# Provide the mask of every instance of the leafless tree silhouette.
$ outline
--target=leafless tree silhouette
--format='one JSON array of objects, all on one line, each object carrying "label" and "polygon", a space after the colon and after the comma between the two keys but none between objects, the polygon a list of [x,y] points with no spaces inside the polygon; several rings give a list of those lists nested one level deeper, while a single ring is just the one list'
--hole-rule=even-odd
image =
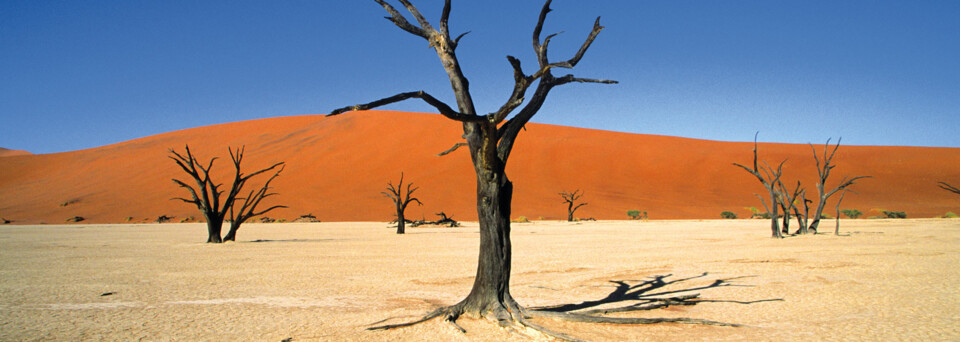
[{"label": "leafless tree silhouette", "polygon": [[778,223],[779,210],[779,201],[780,193],[777,188],[782,174],[782,168],[786,160],[782,161],[775,170],[764,161],[762,166],[758,165],[757,146],[757,133],[755,137],[753,152],[753,167],[751,168],[734,162],[733,165],[740,167],[757,178],[767,191],[771,202],[769,207],[762,196],[757,195],[770,215],[771,223],[772,237],[777,238],[782,238],[783,236]]},{"label": "leafless tree silhouette", "polygon": [[249,179],[259,174],[279,168],[276,172],[264,185],[259,191],[250,193],[244,200],[244,204],[236,216],[230,214],[235,222],[231,223],[230,240],[235,239],[236,232],[242,222],[249,218],[284,206],[275,206],[259,212],[254,211],[256,207],[264,198],[275,194],[268,192],[270,181],[277,177],[282,170],[285,163],[281,162],[247,175],[241,173],[241,165],[244,151],[242,147],[235,150],[227,148],[234,166],[234,180],[226,192],[226,197],[222,199],[225,191],[220,189],[224,184],[215,182],[211,179],[210,171],[217,158],[212,158],[208,163],[202,164],[192,153],[187,144],[183,154],[171,149],[169,158],[173,159],[180,168],[192,178],[197,187],[192,186],[181,180],[173,179],[175,183],[189,192],[191,196],[189,199],[180,197],[174,199],[195,205],[203,214],[206,220],[208,231],[208,243],[220,243],[224,241],[221,236],[223,222],[228,213],[231,212],[240,192]]},{"label": "leafless tree silhouette", "polygon": [[406,220],[404,214],[406,207],[412,202],[416,202],[419,206],[423,203],[417,198],[410,196],[419,188],[412,188],[411,190],[412,182],[408,183],[406,189],[403,191],[403,172],[401,175],[399,183],[395,187],[390,181],[388,184],[387,191],[381,192],[384,196],[389,198],[394,202],[396,209],[397,222],[398,224],[396,234],[405,234],[405,226]]},{"label": "leafless tree silhouette", "polygon": [[563,199],[564,203],[568,204],[568,214],[567,221],[571,223],[574,219],[574,214],[576,210],[583,206],[589,204],[585,202],[578,204],[575,203],[583,196],[583,192],[578,189],[572,193],[564,192],[560,192],[559,194]]},{"label": "leafless tree silhouette", "polygon": [[868,178],[872,176],[858,176],[850,178],[843,178],[837,186],[830,190],[826,190],[825,185],[829,177],[831,172],[836,166],[831,164],[836,152],[840,145],[840,138],[830,152],[830,138],[825,144],[822,159],[818,157],[817,149],[811,144],[810,144],[815,160],[818,171],[818,180],[816,184],[819,196],[819,201],[815,211],[813,220],[810,224],[809,229],[816,233],[824,210],[826,206],[826,201],[834,194],[839,191],[843,190],[852,185],[859,179]]}]

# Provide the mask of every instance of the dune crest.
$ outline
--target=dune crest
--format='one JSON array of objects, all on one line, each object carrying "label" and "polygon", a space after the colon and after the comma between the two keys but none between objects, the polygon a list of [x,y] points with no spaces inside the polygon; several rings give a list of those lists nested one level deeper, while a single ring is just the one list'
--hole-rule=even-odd
[{"label": "dune crest", "polygon": [[21,150],[16,150],[8,149],[0,147],[0,157],[14,156],[27,155],[33,155],[32,153],[27,151]]},{"label": "dune crest", "polygon": [[[387,221],[392,218],[391,201],[380,194],[388,181],[398,178],[401,172],[416,185],[424,206],[408,208],[409,219],[430,218],[442,211],[458,220],[476,220],[473,170],[467,154],[460,150],[442,157],[436,155],[462,140],[460,125],[435,114],[382,111],[366,111],[331,117],[315,115],[270,118],[186,129],[87,150],[41,155],[19,155],[0,159],[0,216],[22,223],[61,223],[75,215],[94,223],[145,222],[166,214],[176,221],[201,215],[195,208],[170,198],[185,195],[170,179],[183,176],[168,156],[168,148],[182,149],[186,143],[203,160],[219,156],[214,173],[226,176],[231,167],[226,147],[246,146],[245,166],[252,169],[285,160],[287,170],[274,182],[277,195],[270,200],[290,207],[272,212],[268,216],[290,220],[309,213],[324,221]],[[604,219],[627,219],[626,210],[636,209],[648,212],[652,219],[718,219],[721,211],[730,210],[745,218],[751,213],[745,207],[762,207],[754,195],[764,190],[752,176],[730,164],[752,162],[752,143],[726,142],[605,131],[531,123],[519,139],[506,172],[515,185],[512,217],[563,219],[567,213],[558,192],[581,190],[588,205],[578,209],[576,217]],[[837,182],[845,176],[873,175],[852,187],[858,194],[847,194],[841,208],[857,208],[867,216],[879,216],[879,210],[905,211],[909,217],[931,217],[960,209],[960,198],[937,187],[936,182],[960,183],[960,169],[943,165],[960,165],[960,148],[950,148],[841,145],[830,182]],[[783,178],[792,185],[799,179],[808,188],[808,199],[814,199],[816,171],[809,145],[760,143],[760,158],[773,164],[787,158]],[[833,215],[832,205],[826,212]]]}]

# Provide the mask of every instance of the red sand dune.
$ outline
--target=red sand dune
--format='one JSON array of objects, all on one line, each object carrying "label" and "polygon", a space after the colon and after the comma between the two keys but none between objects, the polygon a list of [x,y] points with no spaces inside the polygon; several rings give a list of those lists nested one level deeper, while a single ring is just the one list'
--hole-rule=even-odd
[{"label": "red sand dune", "polygon": [[31,153],[27,151],[19,150],[13,150],[4,148],[0,148],[0,157],[12,156],[25,155],[31,155]]},{"label": "red sand dune", "polygon": [[[461,125],[438,115],[370,110],[333,117],[313,116],[280,117],[195,128],[162,134],[93,149],[54,154],[5,156],[0,161],[0,216],[18,223],[62,223],[72,216],[82,216],[90,222],[144,222],[165,214],[179,219],[190,216],[201,217],[195,207],[169,198],[187,195],[169,179],[183,176],[168,155],[168,148],[182,149],[187,143],[200,158],[221,157],[213,167],[223,177],[231,168],[226,147],[246,145],[245,171],[277,161],[287,161],[286,171],[274,182],[277,195],[263,204],[284,204],[290,207],[269,213],[270,217],[292,219],[309,212],[324,221],[389,221],[392,217],[392,202],[380,194],[388,181],[396,181],[402,172],[420,188],[415,194],[425,205],[409,209],[408,218],[432,217],[441,210],[461,220],[476,220],[473,170],[466,152],[461,150],[440,158],[436,155],[461,140]],[[566,209],[557,192],[583,190],[586,203],[575,216],[602,219],[626,219],[627,209],[647,210],[652,219],[714,219],[725,209],[747,218],[749,206],[762,207],[754,193],[764,192],[758,181],[730,163],[752,163],[752,143],[732,143],[650,135],[632,134],[529,123],[527,132],[522,132],[508,166],[508,174],[516,186],[512,217],[564,219]],[[959,197],[936,187],[939,180],[960,186],[960,148],[841,146],[835,159],[836,168],[827,186],[834,185],[844,176],[873,175],[853,187],[857,194],[847,194],[842,207],[860,209],[867,217],[880,215],[878,210],[904,211],[911,217],[931,217],[960,211]],[[774,164],[787,157],[783,178],[793,185],[798,179],[804,183],[812,200],[815,196],[813,155],[808,144],[759,144],[760,158]]]}]

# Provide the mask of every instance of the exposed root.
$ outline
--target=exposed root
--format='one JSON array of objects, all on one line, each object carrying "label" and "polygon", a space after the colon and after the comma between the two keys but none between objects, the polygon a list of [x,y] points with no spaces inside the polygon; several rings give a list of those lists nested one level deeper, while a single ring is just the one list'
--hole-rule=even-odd
[{"label": "exposed root", "polygon": [[434,311],[415,321],[404,323],[383,325],[368,327],[367,330],[375,331],[378,330],[388,330],[396,328],[406,327],[414,325],[428,321],[445,314],[448,314],[449,307],[445,308],[441,308]]}]

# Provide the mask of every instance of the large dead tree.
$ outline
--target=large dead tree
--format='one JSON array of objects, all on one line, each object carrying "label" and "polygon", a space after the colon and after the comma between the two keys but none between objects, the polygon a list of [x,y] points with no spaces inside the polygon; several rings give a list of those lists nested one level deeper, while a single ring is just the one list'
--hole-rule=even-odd
[{"label": "large dead tree", "polygon": [[844,177],[838,185],[830,190],[826,190],[825,185],[829,177],[831,172],[836,166],[831,164],[836,152],[840,145],[840,138],[831,151],[830,148],[830,139],[826,140],[822,160],[818,155],[816,148],[811,144],[809,144],[812,149],[818,171],[818,180],[816,185],[819,196],[819,201],[815,211],[813,220],[810,224],[809,229],[816,233],[827,201],[832,195],[854,184],[857,179],[869,178],[872,176],[858,176],[850,178]]},{"label": "large dead tree", "polygon": [[585,202],[584,203],[576,204],[576,202],[585,194],[578,189],[572,193],[564,192],[560,192],[559,195],[563,198],[563,202],[568,205],[568,214],[567,221],[570,222],[574,221],[574,214],[576,210],[583,206],[589,204]]},{"label": "large dead tree", "polygon": [[[598,18],[589,34],[578,50],[569,60],[549,61],[547,52],[550,41],[556,34],[541,39],[541,33],[547,14],[551,11],[549,0],[543,6],[532,34],[532,48],[538,62],[532,73],[526,73],[521,66],[520,60],[512,56],[506,57],[513,70],[514,86],[503,105],[494,111],[481,115],[475,108],[467,79],[463,74],[455,52],[464,33],[453,39],[449,32],[448,21],[451,9],[450,0],[445,0],[439,23],[436,28],[407,0],[399,0],[416,21],[412,23],[394,7],[383,0],[375,0],[390,14],[386,18],[403,30],[426,40],[437,54],[446,72],[456,99],[456,109],[423,91],[406,92],[372,102],[333,110],[331,116],[354,110],[365,110],[409,99],[419,99],[434,107],[445,117],[462,123],[464,143],[459,143],[443,154],[450,153],[458,147],[467,146],[473,163],[477,183],[476,194],[480,234],[479,260],[475,279],[470,293],[459,303],[439,309],[414,322],[379,326],[370,329],[388,329],[412,325],[439,317],[455,325],[455,320],[463,314],[498,320],[503,327],[519,325],[548,332],[528,321],[537,311],[523,308],[515,301],[510,292],[511,251],[510,218],[513,186],[504,171],[518,135],[525,125],[540,109],[552,89],[570,83],[589,83],[612,84],[616,81],[578,77],[571,74],[556,76],[552,73],[558,69],[572,69],[577,65],[602,29]],[[620,322],[617,318],[597,317],[598,321]]]},{"label": "large dead tree", "polygon": [[783,238],[783,233],[780,229],[778,221],[779,213],[778,213],[780,197],[780,192],[777,188],[782,174],[782,168],[786,160],[782,161],[775,170],[763,160],[763,166],[759,166],[757,151],[757,136],[755,133],[755,138],[753,152],[753,167],[751,168],[734,162],[733,165],[740,167],[757,178],[767,191],[771,202],[768,207],[762,196],[757,195],[770,215],[772,236],[774,238]]},{"label": "large dead tree", "polygon": [[394,202],[396,211],[397,222],[398,224],[396,234],[405,234],[405,226],[406,220],[404,214],[406,207],[412,202],[416,202],[419,206],[423,203],[417,198],[411,196],[418,188],[411,188],[412,182],[407,184],[405,191],[403,188],[403,173],[401,173],[400,181],[397,186],[393,186],[392,182],[388,182],[387,191],[381,192],[384,196],[389,198]]},{"label": "large dead tree", "polygon": [[[192,186],[183,181],[176,179],[171,179],[177,184],[188,191],[191,195],[189,199],[180,197],[173,198],[196,206],[204,215],[208,230],[208,243],[220,243],[224,241],[221,237],[223,221],[227,215],[232,209],[242,189],[249,179],[260,174],[281,167],[268,181],[261,190],[246,197],[245,202],[238,215],[231,217],[235,221],[240,218],[240,223],[235,222],[231,224],[230,239],[235,239],[236,230],[242,222],[255,215],[250,215],[263,198],[272,195],[267,193],[268,185],[280,172],[283,168],[284,162],[279,162],[269,167],[246,175],[241,172],[241,165],[244,151],[242,147],[235,150],[227,148],[234,166],[234,175],[232,184],[226,190],[222,190],[223,183],[216,183],[211,178],[210,171],[217,157],[212,158],[208,163],[203,164],[192,153],[187,144],[184,155],[170,148],[171,157],[179,167],[192,178],[196,186]],[[259,213],[261,214],[281,206],[276,206]]]}]

